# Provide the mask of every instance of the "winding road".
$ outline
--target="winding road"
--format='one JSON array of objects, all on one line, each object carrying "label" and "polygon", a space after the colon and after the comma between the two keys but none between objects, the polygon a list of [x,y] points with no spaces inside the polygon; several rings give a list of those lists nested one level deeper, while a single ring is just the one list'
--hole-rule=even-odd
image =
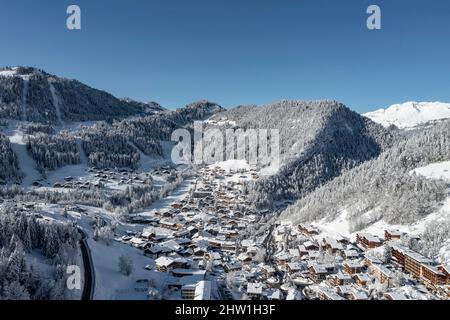
[{"label": "winding road", "polygon": [[93,300],[94,293],[95,289],[95,274],[90,250],[86,240],[86,235],[84,231],[80,229],[78,229],[83,238],[80,241],[80,247],[83,259],[84,271],[85,275],[84,276],[84,283],[82,295],[82,300]]}]

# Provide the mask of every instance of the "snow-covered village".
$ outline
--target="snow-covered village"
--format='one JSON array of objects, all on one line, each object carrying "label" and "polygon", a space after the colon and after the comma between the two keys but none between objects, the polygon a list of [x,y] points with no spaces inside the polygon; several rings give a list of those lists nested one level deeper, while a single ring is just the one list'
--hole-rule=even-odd
[{"label": "snow-covered village", "polygon": [[35,315],[82,318],[94,314],[83,307],[98,306],[126,320],[142,306],[144,316],[165,319],[263,317],[270,319],[305,317],[310,306],[313,318],[326,318],[323,313],[356,317],[392,315],[389,306],[402,307],[401,314],[447,306],[450,298],[450,28],[449,0],[343,1],[292,0],[163,1],[75,0],[69,4],[62,1],[1,0],[0,31],[3,46],[0,52],[0,309],[29,310]]},{"label": "snow-covered village", "polygon": [[[336,223],[295,223],[285,220],[279,221],[267,210],[253,209],[246,190],[246,182],[258,179],[259,172],[242,161],[229,161],[204,167],[179,182],[176,188],[144,210],[123,217],[109,212],[107,208],[97,208],[86,205],[50,205],[26,203],[14,203],[20,210],[31,214],[38,220],[51,221],[70,221],[82,227],[86,233],[93,273],[92,299],[234,300],[373,300],[446,299],[450,297],[450,275],[448,265],[441,264],[411,249],[419,245],[421,238],[408,230],[402,231],[383,225],[370,227],[368,231],[349,234],[344,222]],[[126,170],[89,169],[83,180],[68,176],[48,187],[40,186],[37,190],[82,190],[86,188],[107,190],[126,189],[129,185],[144,184],[176,175],[177,168],[161,167],[139,175]],[[45,269],[45,257],[34,251],[26,258],[38,268]]]}]

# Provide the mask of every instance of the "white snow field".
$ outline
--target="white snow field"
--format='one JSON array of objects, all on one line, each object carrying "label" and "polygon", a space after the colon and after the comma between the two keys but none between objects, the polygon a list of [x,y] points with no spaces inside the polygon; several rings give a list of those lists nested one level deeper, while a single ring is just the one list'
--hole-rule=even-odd
[{"label": "white snow field", "polygon": [[381,124],[386,127],[394,125],[401,129],[414,127],[428,122],[450,118],[450,103],[432,102],[407,102],[402,104],[396,104],[391,106],[386,109],[381,109],[371,112],[363,114],[365,116],[376,122]]},{"label": "white snow field", "polygon": [[18,157],[20,170],[24,175],[24,179],[22,185],[26,187],[30,186],[33,182],[42,178],[42,176],[36,168],[36,163],[28,153],[25,141],[23,139],[23,133],[16,129],[9,136],[11,147]]}]

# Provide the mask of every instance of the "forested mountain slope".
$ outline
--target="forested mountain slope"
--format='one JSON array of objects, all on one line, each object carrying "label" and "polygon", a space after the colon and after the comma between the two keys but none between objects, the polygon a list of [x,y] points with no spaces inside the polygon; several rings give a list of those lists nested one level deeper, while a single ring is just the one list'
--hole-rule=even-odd
[{"label": "forested mountain slope", "polygon": [[155,102],[145,103],[138,102],[127,99],[119,99],[106,92],[92,88],[76,80],[61,78],[33,68],[17,67],[0,69],[0,118],[14,119],[18,120],[61,125],[66,122],[81,121],[110,121],[136,115],[146,115],[165,110]]},{"label": "forested mountain slope", "polygon": [[[100,168],[126,168],[136,169],[140,167],[140,152],[152,157],[164,157],[162,142],[170,140],[172,132],[178,128],[189,126],[196,120],[203,120],[216,113],[225,110],[216,104],[206,101],[198,101],[178,110],[161,112],[141,117],[133,117],[111,123],[100,121],[87,125],[62,127],[49,124],[22,122],[17,125],[17,129],[10,129],[13,135],[21,134],[28,154],[34,159],[36,169],[45,176],[47,172],[66,166],[80,164],[82,159],[82,155],[86,155],[88,166]],[[19,181],[21,177],[17,169],[18,161],[16,156],[9,146],[8,136],[3,136],[0,140],[4,162],[0,160],[0,179],[6,182],[14,182]]]},{"label": "forested mountain slope", "polygon": [[331,221],[339,215],[344,209],[350,214],[346,218],[353,223],[353,229],[358,230],[381,219],[388,223],[407,224],[415,222],[431,213],[441,206],[447,194],[447,186],[444,181],[434,180],[412,173],[414,169],[433,163],[450,160],[450,121],[446,121],[424,130],[417,130],[408,135],[404,135],[400,141],[376,158],[368,161],[359,166],[347,171],[292,205],[281,216],[295,221],[311,221],[325,218]]},{"label": "forested mountain slope", "polygon": [[4,135],[0,133],[0,185],[8,181],[16,181],[20,178],[21,174],[19,171],[18,160],[16,155],[11,148],[10,140]]},{"label": "forested mountain slope", "polygon": [[215,116],[215,120],[223,120],[234,121],[238,127],[247,128],[280,129],[280,145],[282,161],[282,166],[276,174],[261,179],[251,186],[251,191],[256,205],[260,207],[270,207],[274,201],[289,199],[297,199],[303,197],[328,181],[338,176],[341,172],[374,158],[394,143],[395,135],[390,131],[350,110],[342,104],[335,101],[320,101],[314,102],[292,101],[284,101],[262,107],[251,106],[240,107]]}]

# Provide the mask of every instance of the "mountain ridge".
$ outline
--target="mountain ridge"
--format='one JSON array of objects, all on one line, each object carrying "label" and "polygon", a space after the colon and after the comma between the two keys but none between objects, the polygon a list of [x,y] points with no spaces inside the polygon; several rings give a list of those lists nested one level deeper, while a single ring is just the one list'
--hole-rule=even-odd
[{"label": "mountain ridge", "polygon": [[411,101],[403,103],[391,105],[391,106],[385,109],[382,108],[371,112],[365,113],[362,115],[369,118],[375,122],[379,123],[386,127],[393,125],[401,129],[406,129],[428,124],[428,123],[448,119],[450,118],[450,103],[434,102],[422,102]]},{"label": "mountain ridge", "polygon": [[395,138],[392,132],[351,110],[343,104],[333,100],[321,101],[281,101],[267,106],[245,106],[215,115],[213,119],[222,121],[226,120],[234,122],[236,126],[245,129],[280,129],[280,146],[282,166],[275,174],[263,178],[257,181],[251,186],[254,202],[259,207],[269,207],[278,201],[295,199],[300,198],[331,179],[337,176],[343,171],[375,157],[392,144]]},{"label": "mountain ridge", "polygon": [[88,121],[109,121],[121,119],[131,116],[143,116],[160,112],[167,110],[155,102],[138,102],[131,99],[118,98],[105,91],[96,89],[74,79],[70,79],[50,74],[40,69],[29,67],[20,67],[8,67],[0,68],[0,118],[51,124],[61,124],[65,122]]}]

